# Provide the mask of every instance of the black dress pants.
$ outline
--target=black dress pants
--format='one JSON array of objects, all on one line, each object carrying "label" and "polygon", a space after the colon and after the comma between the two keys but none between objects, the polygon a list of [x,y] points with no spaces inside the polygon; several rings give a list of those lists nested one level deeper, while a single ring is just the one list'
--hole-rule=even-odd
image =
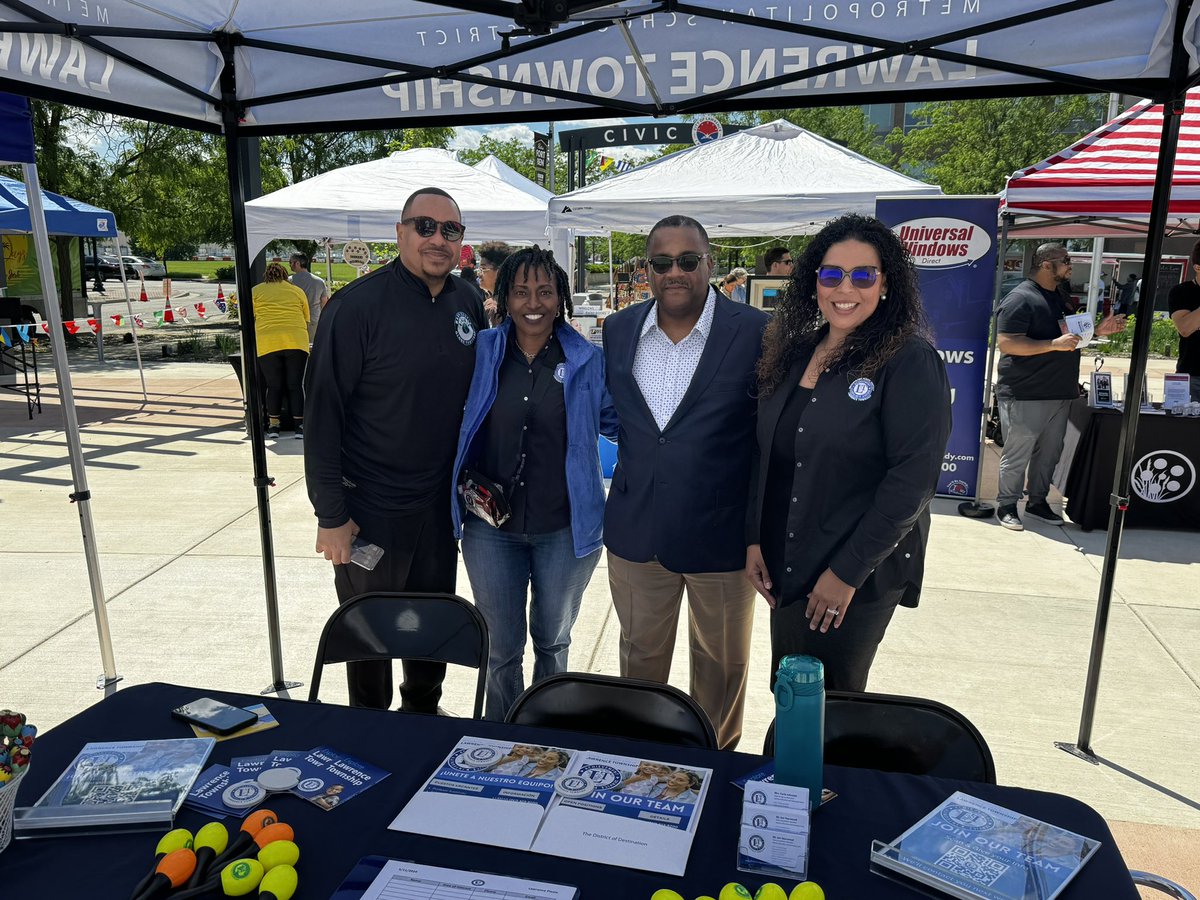
[{"label": "black dress pants", "polygon": [[771,611],[771,632],[772,654],[771,682],[772,688],[779,661],[784,655],[811,655],[821,660],[824,668],[824,685],[826,690],[865,692],[869,671],[879,646],[904,590],[893,590],[881,595],[873,573],[855,595],[847,610],[845,622],[838,629],[831,626],[824,635],[819,630],[810,630],[809,621],[804,615],[807,604],[806,598]]},{"label": "black dress pants", "polygon": [[[369,571],[353,563],[335,566],[335,585],[339,604],[367,592],[411,592],[456,593],[457,547],[453,534],[448,502],[436,502],[428,508],[391,520],[389,545],[375,569]],[[436,713],[446,670],[446,664],[419,660],[403,660],[404,681],[399,686],[402,711]],[[347,662],[347,675],[351,706],[389,709],[393,700],[391,661]],[[365,529],[360,536],[371,542],[371,535]]]}]

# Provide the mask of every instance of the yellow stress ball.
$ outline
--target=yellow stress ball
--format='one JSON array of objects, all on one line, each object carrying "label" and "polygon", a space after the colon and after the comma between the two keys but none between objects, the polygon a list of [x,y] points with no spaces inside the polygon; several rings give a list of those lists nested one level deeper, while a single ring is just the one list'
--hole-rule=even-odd
[{"label": "yellow stress ball", "polygon": [[754,896],[754,900],[788,900],[787,892],[779,885],[775,883],[769,882],[761,886]]},{"label": "yellow stress ball", "polygon": [[659,889],[652,895],[651,900],[685,900],[678,892],[668,889]]},{"label": "yellow stress ball", "polygon": [[697,897],[696,900],[713,900],[715,899],[707,895],[702,895],[704,896]]},{"label": "yellow stress ball", "polygon": [[740,883],[731,882],[725,885],[721,890],[719,896],[719,900],[751,900],[751,895],[747,889]]},{"label": "yellow stress ball", "polygon": [[823,890],[816,882],[806,881],[796,885],[793,889],[788,900],[825,900],[825,895]]}]

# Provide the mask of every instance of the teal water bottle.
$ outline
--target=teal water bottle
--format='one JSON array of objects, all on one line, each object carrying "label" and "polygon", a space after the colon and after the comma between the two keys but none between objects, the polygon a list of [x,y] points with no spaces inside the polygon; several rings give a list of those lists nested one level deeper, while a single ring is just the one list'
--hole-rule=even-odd
[{"label": "teal water bottle", "polygon": [[822,662],[813,656],[791,655],[780,659],[774,690],[776,706],[775,755],[775,779],[777,783],[809,788],[810,810],[820,805],[823,783],[823,752],[825,696]]}]

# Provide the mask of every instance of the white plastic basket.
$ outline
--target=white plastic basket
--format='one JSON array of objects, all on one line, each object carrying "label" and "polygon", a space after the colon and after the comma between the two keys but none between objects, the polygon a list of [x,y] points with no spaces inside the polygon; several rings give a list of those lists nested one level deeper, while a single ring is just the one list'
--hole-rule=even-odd
[{"label": "white plastic basket", "polygon": [[12,840],[13,830],[13,816],[16,796],[20,783],[29,769],[27,765],[16,777],[0,786],[0,852],[4,851]]}]

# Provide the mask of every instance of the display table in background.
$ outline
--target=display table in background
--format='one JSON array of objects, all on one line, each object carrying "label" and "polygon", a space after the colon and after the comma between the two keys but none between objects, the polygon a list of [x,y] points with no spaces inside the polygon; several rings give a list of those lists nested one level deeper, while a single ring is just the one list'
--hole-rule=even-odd
[{"label": "display table in background", "polygon": [[[1149,414],[1140,414],[1136,438],[1130,504],[1123,523],[1128,527],[1200,530],[1200,418]],[[1064,446],[1053,480],[1056,487],[1067,498],[1065,510],[1068,517],[1086,531],[1107,528],[1122,419],[1121,411],[1089,408],[1085,397],[1072,403]]]},{"label": "display table in background", "polygon": [[[730,880],[757,886],[767,879],[737,873],[735,861],[742,793],[729,782],[759,767],[763,758],[740,753],[670,747],[652,743],[490,722],[265,699],[280,727],[217,744],[209,763],[227,763],[233,757],[328,744],[393,773],[354,799],[328,812],[288,794],[266,804],[295,828],[300,851],[298,900],[326,900],[362,857],[373,854],[431,864],[578,885],[581,900],[647,900],[657,888],[669,887],[688,897],[715,895]],[[684,877],[664,876],[606,865],[386,830],[389,823],[461,736],[469,735],[620,753],[711,768],[714,774]],[[1016,788],[827,766],[825,783],[840,795],[813,814],[809,877],[824,886],[828,898],[913,900],[915,893],[868,871],[872,839],[892,840],[958,789],[1101,841],[1100,849],[1062,894],[1062,900],[1138,900],[1138,894],[1104,819],[1087,805],[1065,796]],[[151,864],[158,833],[19,840],[0,856],[0,880],[7,896],[34,898],[86,897],[90,900],[124,900]],[[18,804],[30,805],[44,792],[86,742],[191,736],[190,727],[170,717],[170,709],[206,695],[245,707],[265,698],[164,684],[128,687],[38,737],[32,768],[21,784]],[[207,819],[184,807],[176,825],[195,830]]]}]

